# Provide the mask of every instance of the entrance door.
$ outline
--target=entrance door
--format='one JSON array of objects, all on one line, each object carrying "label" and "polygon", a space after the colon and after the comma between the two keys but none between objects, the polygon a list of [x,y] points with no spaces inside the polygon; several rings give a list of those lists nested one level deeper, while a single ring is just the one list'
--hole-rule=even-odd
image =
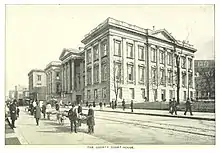
[{"label": "entrance door", "polygon": [[79,104],[81,100],[81,95],[76,95],[76,100],[77,104]]}]

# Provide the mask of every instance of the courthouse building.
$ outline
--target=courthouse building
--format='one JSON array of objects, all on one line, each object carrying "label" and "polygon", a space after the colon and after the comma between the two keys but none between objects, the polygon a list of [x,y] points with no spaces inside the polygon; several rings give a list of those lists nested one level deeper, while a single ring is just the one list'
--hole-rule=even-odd
[{"label": "courthouse building", "polygon": [[40,101],[46,101],[46,75],[44,70],[36,69],[31,70],[28,74],[29,80],[29,95],[31,100],[36,100],[36,99]]},{"label": "courthouse building", "polygon": [[51,62],[47,65],[45,69],[46,77],[46,97],[47,101],[56,100],[60,100],[61,96],[61,62],[59,61],[53,61]]},{"label": "courthouse building", "polygon": [[[81,95],[81,99],[91,102],[109,102],[116,99],[115,91],[118,91],[118,101],[122,101],[123,98],[127,101],[134,100],[134,102],[141,102],[148,101],[152,102],[157,101],[167,101],[171,98],[176,97],[177,71],[176,60],[176,56],[180,57],[180,101],[186,100],[187,97],[193,97],[195,91],[194,86],[194,54],[196,50],[192,45],[176,40],[166,29],[154,30],[146,29],[117,20],[112,18],[108,18],[85,36],[85,37],[82,41],[84,44],[84,51],[78,52],[79,51],[66,53],[64,50],[60,59],[62,60],[63,74],[68,73],[72,70],[74,75],[69,75],[65,79],[63,89],[67,94],[73,92],[70,85],[76,83],[76,73],[84,77],[84,72],[81,73],[83,69],[85,71],[85,85],[84,94],[75,92],[75,94]],[[76,65],[78,65],[79,70],[77,70]],[[84,78],[80,77],[82,81]]]},{"label": "courthouse building", "polygon": [[62,90],[62,98],[64,103],[67,103],[71,102],[80,103],[81,100],[84,100],[84,90],[85,74],[84,69],[85,71],[84,56],[84,50],[83,52],[82,48],[76,49],[68,49],[64,48],[59,58],[61,61],[61,70]]}]

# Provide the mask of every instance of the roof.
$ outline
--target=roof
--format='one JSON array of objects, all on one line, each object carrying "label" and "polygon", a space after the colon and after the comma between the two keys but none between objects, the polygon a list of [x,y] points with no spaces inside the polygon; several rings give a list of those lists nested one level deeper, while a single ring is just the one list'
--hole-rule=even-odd
[{"label": "roof", "polygon": [[32,69],[28,74],[28,76],[32,74],[34,72],[46,72],[44,70],[40,69]]},{"label": "roof", "polygon": [[57,67],[61,66],[61,61],[52,61],[46,66],[45,70],[49,68],[55,66],[53,67]]},{"label": "roof", "polygon": [[74,55],[80,57],[83,51],[81,49],[81,51],[77,49],[70,48],[66,49],[68,48],[64,48],[59,58],[61,61],[66,58],[72,55]]}]

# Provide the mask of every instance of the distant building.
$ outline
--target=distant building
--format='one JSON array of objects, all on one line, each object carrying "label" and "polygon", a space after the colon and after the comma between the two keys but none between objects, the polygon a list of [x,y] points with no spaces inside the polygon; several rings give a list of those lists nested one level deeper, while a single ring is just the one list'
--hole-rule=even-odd
[{"label": "distant building", "polygon": [[53,61],[51,62],[47,65],[45,69],[46,77],[46,97],[47,101],[54,100],[60,100],[61,96],[61,62],[59,61]]},{"label": "distant building", "polygon": [[214,99],[215,97],[215,61],[213,60],[195,60],[195,67],[194,65],[195,71],[195,84],[196,94],[196,98],[201,99],[207,99],[211,98]]},{"label": "distant building", "polygon": [[38,99],[36,100],[45,101],[46,99],[46,75],[44,70],[35,69],[31,70],[28,74],[29,80],[29,89],[30,99],[33,100]]},{"label": "distant building", "polygon": [[72,102],[79,103],[80,103],[81,100],[84,100],[84,92],[85,72],[84,53],[79,47],[79,50],[75,49],[68,49],[64,48],[59,58],[62,62],[61,69],[62,90],[62,98],[64,103]]}]

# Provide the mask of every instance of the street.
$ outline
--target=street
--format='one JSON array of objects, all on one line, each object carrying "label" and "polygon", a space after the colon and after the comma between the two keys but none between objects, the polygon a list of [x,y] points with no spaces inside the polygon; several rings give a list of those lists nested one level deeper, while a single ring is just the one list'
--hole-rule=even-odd
[{"label": "street", "polygon": [[[78,133],[70,133],[69,119],[66,119],[64,125],[59,125],[56,120],[56,115],[53,115],[51,120],[41,119],[40,122],[40,126],[36,126],[35,118],[24,111],[24,107],[21,107],[20,116],[16,122],[16,127],[15,131],[18,137],[22,144],[26,144],[37,145],[44,144],[48,145],[52,144],[69,145],[67,144],[88,145],[112,145],[116,144],[127,145],[215,145],[215,122],[211,121],[177,118],[167,117],[153,116],[130,114],[109,112],[105,112],[95,111],[95,133],[91,135],[87,134],[87,125],[83,124],[78,130]],[[83,110],[85,114],[88,111]]]}]

